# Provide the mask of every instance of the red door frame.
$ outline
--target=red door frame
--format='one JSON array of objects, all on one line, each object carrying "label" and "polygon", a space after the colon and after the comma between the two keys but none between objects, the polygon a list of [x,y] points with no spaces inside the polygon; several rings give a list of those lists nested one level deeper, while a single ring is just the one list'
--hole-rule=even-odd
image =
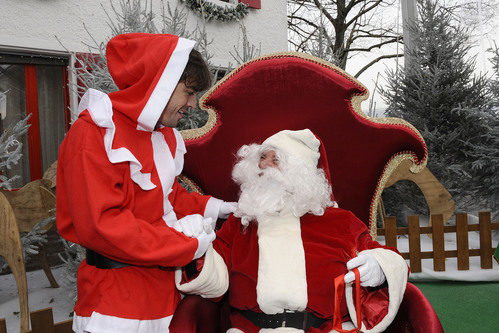
[{"label": "red door frame", "polygon": [[70,101],[69,88],[69,82],[68,67],[63,65],[62,69],[63,81],[63,91],[64,105],[65,125],[65,129],[66,133],[69,131],[71,119]]},{"label": "red door frame", "polygon": [[42,164],[41,157],[40,134],[39,124],[38,101],[36,71],[36,65],[26,64],[25,67],[25,86],[26,108],[26,113],[32,115],[28,121],[29,126],[28,133],[29,158],[30,170],[30,175],[31,181],[42,178]]},{"label": "red door frame", "polygon": [[[30,64],[25,64],[25,86],[26,108],[26,113],[32,115],[28,121],[29,126],[28,133],[29,162],[30,168],[30,175],[31,181],[42,178],[43,171],[42,167],[39,119],[38,99],[37,86],[36,65]],[[64,111],[65,119],[65,128],[66,132],[69,130],[71,117],[70,112],[70,107],[68,71],[67,66],[62,66]]]}]

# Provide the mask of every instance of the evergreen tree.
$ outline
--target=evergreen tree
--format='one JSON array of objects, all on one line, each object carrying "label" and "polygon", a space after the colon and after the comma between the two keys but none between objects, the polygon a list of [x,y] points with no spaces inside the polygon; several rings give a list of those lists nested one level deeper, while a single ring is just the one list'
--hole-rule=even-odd
[{"label": "evergreen tree", "polygon": [[[387,115],[404,119],[414,125],[421,133],[428,147],[429,152],[428,167],[449,191],[455,200],[457,210],[468,211],[490,209],[497,214],[497,202],[498,197],[496,172],[499,145],[497,132],[498,116],[491,103],[492,99],[486,77],[474,75],[475,62],[473,58],[469,58],[470,44],[467,30],[453,21],[452,11],[441,6],[437,1],[425,0],[418,3],[419,19],[411,28],[414,33],[414,48],[411,52],[411,65],[399,70],[398,76],[392,71],[387,73],[388,88],[380,90],[388,105]],[[415,196],[415,186],[402,183],[385,191],[384,198],[386,209],[391,215],[397,215],[406,204],[410,214],[425,214],[423,195]]]}]

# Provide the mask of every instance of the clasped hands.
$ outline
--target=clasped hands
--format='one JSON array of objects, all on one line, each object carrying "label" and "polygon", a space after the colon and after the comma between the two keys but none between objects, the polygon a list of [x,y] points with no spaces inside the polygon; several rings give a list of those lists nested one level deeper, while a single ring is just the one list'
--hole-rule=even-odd
[{"label": "clasped hands", "polygon": [[[189,237],[196,238],[198,241],[198,247],[193,259],[197,259],[204,255],[209,245],[212,243],[216,236],[214,230],[216,225],[216,221],[209,217],[205,218],[199,214],[191,214],[193,215],[188,215],[174,222],[172,226],[174,229]],[[237,203],[233,202],[222,202],[218,216],[221,218],[225,218],[237,208]]]},{"label": "clasped hands", "polygon": [[386,281],[385,275],[378,262],[374,256],[368,253],[360,252],[358,256],[352,259],[347,262],[347,268],[349,271],[344,277],[345,283],[350,283],[355,280],[355,276],[352,270],[357,267],[359,272],[360,278],[360,285],[364,287],[376,287],[382,284]]}]

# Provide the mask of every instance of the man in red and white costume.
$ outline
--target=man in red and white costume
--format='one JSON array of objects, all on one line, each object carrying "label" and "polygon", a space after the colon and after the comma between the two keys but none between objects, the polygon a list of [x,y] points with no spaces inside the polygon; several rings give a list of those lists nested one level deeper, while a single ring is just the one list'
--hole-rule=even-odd
[{"label": "man in red and white costume", "polygon": [[335,299],[334,278],[344,275],[346,299],[341,299],[339,329],[354,329],[351,318],[356,318],[352,294],[353,269],[357,268],[361,276],[362,332],[380,332],[387,328],[394,318],[404,294],[409,269],[403,258],[396,252],[373,241],[365,225],[350,212],[338,208],[332,197],[329,175],[318,164],[320,154],[325,161],[325,151],[314,134],[309,129],[298,131],[282,131],[268,138],[260,145],[243,146],[238,153],[240,159],[233,171],[233,178],[242,187],[237,210],[223,225],[206,254],[199,274],[188,277],[185,271],[177,270],[176,277],[177,286],[182,292],[201,295],[206,298],[217,298],[228,292],[228,300],[232,308],[230,332],[333,332],[333,318]]},{"label": "man in red and white costume", "polygon": [[57,224],[60,234],[69,241],[80,244],[87,249],[87,259],[80,264],[77,276],[78,293],[72,330],[79,332],[167,332],[171,318],[180,298],[174,282],[175,267],[184,266],[194,259],[202,256],[215,237],[213,230],[217,218],[226,216],[236,208],[236,204],[188,192],[180,186],[176,179],[182,170],[186,148],[180,133],[174,128],[188,108],[196,105],[198,92],[209,87],[211,75],[199,52],[193,50],[195,42],[172,35],[134,33],[115,36],[107,45],[106,54],[108,68],[119,90],[108,94],[91,89],[84,95],[79,106],[79,118],[72,126],[60,148],[57,175]]}]

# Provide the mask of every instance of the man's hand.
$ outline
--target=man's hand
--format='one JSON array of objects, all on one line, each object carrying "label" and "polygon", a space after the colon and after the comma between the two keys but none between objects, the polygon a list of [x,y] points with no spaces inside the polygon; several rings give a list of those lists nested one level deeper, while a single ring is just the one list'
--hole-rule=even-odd
[{"label": "man's hand", "polygon": [[370,254],[361,252],[358,256],[354,258],[347,262],[347,267],[350,272],[347,273],[344,278],[345,283],[352,283],[355,279],[355,275],[351,270],[357,267],[359,271],[360,275],[361,286],[366,287],[376,287],[382,284],[387,280],[380,266],[375,258]]},{"label": "man's hand", "polygon": [[221,204],[218,216],[219,218],[226,219],[231,213],[235,212],[238,207],[238,203],[236,202],[225,202],[225,201]]},{"label": "man's hand", "polygon": [[205,218],[197,213],[192,215],[188,215],[179,220],[174,223],[173,228],[180,232],[189,237],[193,237],[197,238],[199,236],[203,233],[208,234],[213,231],[213,222],[211,218]]}]

